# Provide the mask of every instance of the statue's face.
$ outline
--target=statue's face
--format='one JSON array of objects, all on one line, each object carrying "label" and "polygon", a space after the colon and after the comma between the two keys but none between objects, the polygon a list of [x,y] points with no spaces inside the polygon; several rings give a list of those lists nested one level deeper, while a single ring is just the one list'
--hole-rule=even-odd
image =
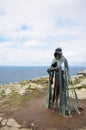
[{"label": "statue's face", "polygon": [[58,52],[55,52],[55,55],[54,55],[56,59],[60,59],[62,57],[62,53],[59,54]]},{"label": "statue's face", "polygon": [[63,56],[60,54],[58,54],[56,58],[57,59],[59,59]]}]

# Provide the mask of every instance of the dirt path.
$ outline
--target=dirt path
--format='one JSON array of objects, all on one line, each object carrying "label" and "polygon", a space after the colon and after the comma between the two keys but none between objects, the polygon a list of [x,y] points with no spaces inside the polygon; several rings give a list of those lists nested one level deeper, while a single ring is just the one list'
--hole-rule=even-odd
[{"label": "dirt path", "polygon": [[46,91],[45,93],[42,97],[38,98],[36,98],[27,102],[18,110],[14,112],[14,114],[10,115],[14,118],[15,118],[18,123],[21,124],[22,127],[25,127],[30,128],[32,124],[33,130],[52,130],[50,129],[55,130],[77,130],[77,128],[82,128],[86,127],[86,99],[80,100],[82,106],[84,110],[83,111],[82,110],[80,115],[75,112],[73,112],[73,116],[72,118],[60,116],[59,114],[59,110],[57,110],[54,112],[53,113],[50,109],[46,108]]}]

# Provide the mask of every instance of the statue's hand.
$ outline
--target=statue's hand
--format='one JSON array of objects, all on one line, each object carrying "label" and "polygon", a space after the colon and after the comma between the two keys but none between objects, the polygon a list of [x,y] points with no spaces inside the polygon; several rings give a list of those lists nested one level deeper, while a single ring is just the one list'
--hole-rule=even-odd
[{"label": "statue's hand", "polygon": [[47,71],[49,74],[51,72],[51,68],[48,68]]}]

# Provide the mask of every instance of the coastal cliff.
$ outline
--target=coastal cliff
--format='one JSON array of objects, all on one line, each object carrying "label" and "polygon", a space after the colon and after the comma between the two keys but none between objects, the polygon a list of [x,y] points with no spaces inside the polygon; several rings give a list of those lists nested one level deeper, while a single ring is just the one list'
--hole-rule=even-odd
[{"label": "coastal cliff", "polygon": [[[19,82],[12,83],[8,84],[1,84],[0,87],[0,98],[3,99],[5,99],[5,96],[7,100],[10,96],[19,95],[23,96],[24,95],[27,93],[29,93],[29,94],[36,90],[41,91],[43,89],[47,89],[48,85],[48,77],[44,76],[46,77],[41,77],[36,79],[30,80],[26,80]],[[85,70],[81,72],[76,73],[78,74],[74,76],[72,76],[72,79],[73,85],[77,92],[79,90],[81,91],[82,89],[86,89],[86,70]],[[0,101],[1,103],[2,101],[0,99]]]},{"label": "coastal cliff", "polygon": [[[30,80],[26,80],[19,82],[7,84],[1,84],[0,87],[0,125],[1,129],[0,130],[7,130],[11,128],[11,130],[17,129],[18,130],[20,129],[23,130],[21,126],[13,119],[9,119],[10,115],[15,111],[19,109],[20,109],[20,108],[26,101],[30,101],[32,99],[41,97],[45,92],[46,90],[47,92],[48,82],[48,77],[44,76],[46,77],[41,77],[36,79]],[[78,74],[72,77],[73,86],[75,89],[79,99],[86,99],[86,70],[85,70],[81,72],[76,73]],[[29,130],[33,130],[32,127],[34,127],[34,124],[32,124],[31,129],[26,129]],[[12,123],[16,125],[14,126],[14,125],[12,126],[11,123],[12,125]],[[16,129],[14,127],[17,126]],[[10,125],[11,125],[11,127],[9,127]]]}]

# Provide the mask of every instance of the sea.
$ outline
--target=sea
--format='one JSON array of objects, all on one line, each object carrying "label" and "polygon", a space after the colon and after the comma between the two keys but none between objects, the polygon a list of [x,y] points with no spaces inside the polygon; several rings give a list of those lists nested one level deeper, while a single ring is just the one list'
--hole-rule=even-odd
[{"label": "sea", "polygon": [[[0,84],[5,84],[19,82],[23,80],[30,80],[41,77],[46,76],[48,76],[47,69],[50,67],[48,66],[0,66]],[[73,76],[77,74],[77,72],[81,71],[86,70],[86,67],[80,66],[72,66],[74,67],[69,67],[70,71],[70,75]]]}]

